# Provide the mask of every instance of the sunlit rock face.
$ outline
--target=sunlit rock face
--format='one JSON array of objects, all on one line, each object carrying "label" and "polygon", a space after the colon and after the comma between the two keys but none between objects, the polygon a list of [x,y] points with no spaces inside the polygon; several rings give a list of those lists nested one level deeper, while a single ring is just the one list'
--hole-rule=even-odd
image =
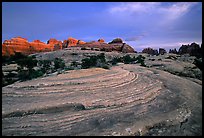
[{"label": "sunlit rock face", "polygon": [[98,42],[103,43],[106,41],[103,39],[98,39]]},{"label": "sunlit rock face", "polygon": [[112,51],[116,51],[126,53],[132,53],[136,52],[132,47],[123,42],[121,38],[117,38],[113,40],[109,43],[107,44],[104,39],[100,39],[97,41],[86,42],[70,37],[62,42],[54,38],[49,39],[47,42],[47,44],[39,40],[35,40],[31,42],[28,42],[28,40],[24,38],[20,37],[15,37],[10,40],[5,40],[3,44],[2,45],[2,56],[7,56],[14,55],[16,51],[17,52],[21,52],[23,54],[27,55],[40,52],[46,52],[58,50],[73,46],[82,47],[96,48],[102,51],[110,52]]},{"label": "sunlit rock face", "polygon": [[84,44],[87,43],[81,40],[78,40],[77,44]]},{"label": "sunlit rock face", "polygon": [[47,43],[48,44],[53,47],[53,50],[58,50],[63,48],[62,44],[63,46],[63,43],[62,42],[55,39],[56,38],[52,38],[48,40]]},{"label": "sunlit rock face", "polygon": [[17,52],[20,52],[26,55],[39,52],[52,51],[54,47],[55,46],[48,44],[44,44],[46,43],[39,41],[41,40],[34,40],[34,41],[29,43],[27,39],[20,37],[16,37],[9,40],[5,40],[3,44],[2,45],[2,56],[7,56],[14,55],[16,51]]},{"label": "sunlit rock face", "polygon": [[69,37],[68,39],[63,41],[62,46],[62,48],[66,48],[71,46],[82,45],[86,43],[87,42],[85,42],[81,40],[75,39],[76,38]]},{"label": "sunlit rock face", "polygon": [[2,45],[2,56],[7,56],[16,54],[14,53],[16,52],[21,52],[27,54],[31,53],[30,52],[30,44],[27,39],[20,37],[16,37],[14,38],[10,39],[12,40],[5,40],[3,44]]},{"label": "sunlit rock face", "polygon": [[39,41],[41,40],[35,40],[32,42],[30,42],[31,47],[30,51],[31,49],[31,53],[40,52],[52,51],[54,47],[52,45],[44,44],[46,43]]},{"label": "sunlit rock face", "polygon": [[70,37],[68,39],[68,47],[71,46],[76,46],[78,42],[78,40],[74,38]]}]

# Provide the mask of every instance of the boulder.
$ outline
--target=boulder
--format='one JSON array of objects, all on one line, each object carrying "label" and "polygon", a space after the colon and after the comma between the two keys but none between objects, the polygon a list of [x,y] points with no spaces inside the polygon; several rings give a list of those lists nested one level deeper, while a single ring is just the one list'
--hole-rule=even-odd
[{"label": "boulder", "polygon": [[122,39],[121,38],[117,38],[115,39],[110,42],[109,43],[109,44],[116,43],[123,43]]},{"label": "boulder", "polygon": [[98,42],[103,43],[106,41],[103,39],[98,39]]},{"label": "boulder", "polygon": [[165,49],[163,48],[159,48],[159,54],[163,55],[163,54],[167,53]]},{"label": "boulder", "polygon": [[152,55],[158,55],[158,50],[148,47],[149,48],[144,48],[142,51],[142,53],[146,53]]}]

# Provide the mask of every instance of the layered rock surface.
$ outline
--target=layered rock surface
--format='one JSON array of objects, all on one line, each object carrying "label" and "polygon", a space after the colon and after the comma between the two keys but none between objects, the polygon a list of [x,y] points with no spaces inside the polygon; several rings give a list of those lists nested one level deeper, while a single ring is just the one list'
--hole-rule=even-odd
[{"label": "layered rock surface", "polygon": [[2,135],[18,135],[22,136],[31,135],[37,136],[50,135],[113,135],[190,135],[202,135],[202,86],[198,84],[163,71],[143,67],[135,65],[125,65],[127,64],[113,67],[109,70],[98,68],[86,69],[69,71],[62,74],[46,77],[24,82],[19,82],[2,88]]}]

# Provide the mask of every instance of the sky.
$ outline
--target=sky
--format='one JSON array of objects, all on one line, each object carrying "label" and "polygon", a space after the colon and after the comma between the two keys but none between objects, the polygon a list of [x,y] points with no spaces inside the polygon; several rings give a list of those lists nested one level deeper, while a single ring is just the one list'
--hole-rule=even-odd
[{"label": "sky", "polygon": [[51,38],[55,38],[62,41],[68,39],[69,36],[87,42],[92,41],[96,41],[100,38],[103,38],[107,43],[118,37],[123,39],[121,40],[133,47],[136,51],[140,52],[145,48],[150,47],[155,49],[164,48],[168,51],[171,48],[178,48],[183,44],[188,44],[195,42],[200,45],[202,42],[202,2],[2,2],[2,42],[11,38],[19,36],[25,38],[30,42],[37,39],[46,43]]}]

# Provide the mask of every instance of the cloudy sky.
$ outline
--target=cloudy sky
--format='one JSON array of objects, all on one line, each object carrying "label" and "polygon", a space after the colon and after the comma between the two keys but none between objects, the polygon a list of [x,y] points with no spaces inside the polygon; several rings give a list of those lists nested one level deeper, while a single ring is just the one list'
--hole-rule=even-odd
[{"label": "cloudy sky", "polygon": [[202,41],[202,2],[58,2],[2,2],[2,41],[13,37],[20,36],[28,39],[29,42],[38,39],[46,43],[51,38],[55,38],[62,41],[69,37],[73,37],[87,42],[103,38],[107,42],[109,42],[115,38],[120,37],[128,44],[132,46],[136,51],[140,51],[144,48],[151,47],[156,49],[160,47],[167,49],[172,48],[177,48],[184,44],[195,42],[201,45]]}]

